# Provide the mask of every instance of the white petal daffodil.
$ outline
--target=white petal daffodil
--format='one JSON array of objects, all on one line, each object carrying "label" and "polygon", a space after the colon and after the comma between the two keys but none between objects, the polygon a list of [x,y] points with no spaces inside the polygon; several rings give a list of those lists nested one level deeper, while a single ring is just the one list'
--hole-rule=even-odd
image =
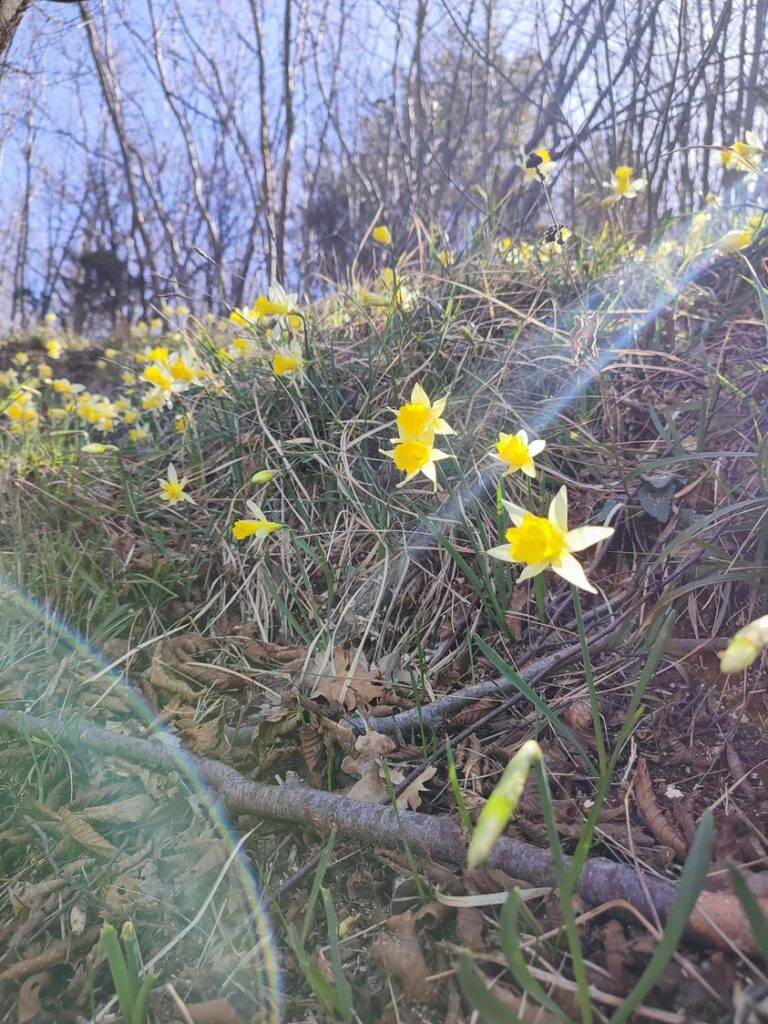
[{"label": "white petal daffodil", "polygon": [[525,565],[516,582],[523,582],[538,575],[546,569],[550,569],[573,585],[590,593],[597,593],[574,554],[609,538],[614,532],[613,527],[583,526],[569,530],[567,518],[567,492],[564,485],[551,501],[547,517],[537,516],[510,502],[503,502],[513,524],[506,532],[506,543],[491,549],[486,553],[500,560]]},{"label": "white petal daffodil", "polygon": [[518,471],[531,478],[536,478],[536,470],[534,460],[546,447],[546,440],[529,440],[526,430],[520,430],[514,435],[501,432],[493,456],[506,465],[503,475],[507,476]]}]

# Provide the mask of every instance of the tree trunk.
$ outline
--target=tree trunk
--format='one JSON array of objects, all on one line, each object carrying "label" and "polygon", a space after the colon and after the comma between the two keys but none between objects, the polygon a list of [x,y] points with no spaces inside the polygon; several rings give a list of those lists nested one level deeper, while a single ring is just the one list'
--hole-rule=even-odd
[{"label": "tree trunk", "polygon": [[0,77],[1,79],[5,68],[4,56],[9,48],[15,31],[20,22],[25,9],[29,6],[30,0],[0,0]]}]

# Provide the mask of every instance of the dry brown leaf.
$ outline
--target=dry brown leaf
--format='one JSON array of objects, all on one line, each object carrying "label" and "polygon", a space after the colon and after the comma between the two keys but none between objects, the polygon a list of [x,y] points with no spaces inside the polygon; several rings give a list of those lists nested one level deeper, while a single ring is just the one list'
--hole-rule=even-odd
[{"label": "dry brown leaf", "polygon": [[437,772],[436,766],[432,765],[428,765],[424,770],[398,797],[396,802],[399,808],[405,808],[406,807],[412,810],[418,810],[422,803],[421,792],[426,789],[426,784]]},{"label": "dry brown leaf", "polygon": [[195,1024],[242,1024],[242,1020],[226,996],[198,1003],[185,1003],[185,1009]]},{"label": "dry brown leaf", "polygon": [[106,857],[112,856],[116,851],[114,845],[93,828],[83,817],[70,811],[64,807],[53,813],[68,837],[80,845],[101,856]]},{"label": "dry brown leaf", "polygon": [[666,817],[656,798],[645,758],[641,755],[638,759],[634,780],[634,791],[637,804],[650,830],[659,842],[672,849],[680,858],[685,858],[688,851],[688,845],[679,831]]},{"label": "dry brown leaf", "polygon": [[43,972],[29,977],[21,984],[17,999],[17,1024],[27,1024],[35,1018],[41,1009],[40,992],[50,980],[50,972]]},{"label": "dry brown leaf", "polygon": [[380,935],[371,947],[371,954],[385,970],[400,980],[406,997],[421,1002],[433,1003],[438,996],[438,989],[434,982],[427,982],[429,972],[416,931],[413,912],[409,910],[402,914],[390,917],[387,923],[387,934]]},{"label": "dry brown leaf", "polygon": [[80,813],[91,822],[96,821],[119,824],[139,821],[146,817],[155,807],[154,801],[145,794],[136,794],[136,795],[117,800],[113,803],[84,808]]},{"label": "dry brown leaf", "polygon": [[347,709],[352,710],[361,704],[366,705],[381,695],[382,689],[380,682],[381,676],[380,670],[374,667],[370,668],[362,655],[351,672],[356,652],[351,650],[336,648],[330,661],[323,651],[315,657],[312,668],[307,672],[307,680],[312,688],[310,693],[313,698],[322,697],[328,701],[342,702]]}]

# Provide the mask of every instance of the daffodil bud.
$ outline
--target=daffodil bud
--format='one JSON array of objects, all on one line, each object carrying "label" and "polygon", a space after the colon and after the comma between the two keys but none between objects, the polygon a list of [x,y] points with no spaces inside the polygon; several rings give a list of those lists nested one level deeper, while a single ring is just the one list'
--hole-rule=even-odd
[{"label": "daffodil bud", "polygon": [[763,616],[747,625],[736,633],[723,652],[719,654],[721,671],[728,673],[733,673],[742,671],[749,667],[756,659],[762,650],[768,643],[768,616]]},{"label": "daffodil bud", "polygon": [[529,772],[534,762],[542,760],[541,748],[535,740],[529,740],[522,746],[509,763],[490,795],[480,814],[469,845],[467,859],[469,868],[475,868],[485,862],[497,840],[501,836],[515,812],[526,783]]},{"label": "daffodil bud", "polygon": [[272,481],[279,473],[279,471],[275,470],[264,469],[253,474],[251,481],[257,484],[266,484]]}]

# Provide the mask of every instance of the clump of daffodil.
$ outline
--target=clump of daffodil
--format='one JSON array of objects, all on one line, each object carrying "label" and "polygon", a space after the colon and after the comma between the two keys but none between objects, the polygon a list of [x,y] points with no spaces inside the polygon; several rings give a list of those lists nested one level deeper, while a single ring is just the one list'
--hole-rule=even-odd
[{"label": "clump of daffodil", "polygon": [[418,383],[413,386],[410,401],[400,406],[396,413],[396,423],[401,440],[415,440],[430,441],[434,439],[434,435],[452,435],[456,433],[442,417],[448,400],[448,395],[432,402],[423,387]]},{"label": "clump of daffodil", "polygon": [[536,478],[536,470],[534,460],[546,447],[546,440],[529,440],[526,430],[521,430],[514,434],[500,432],[493,456],[507,466],[502,476],[507,476],[519,471],[531,478]]},{"label": "clump of daffodil", "polygon": [[524,176],[526,180],[546,182],[551,177],[555,170],[557,165],[548,149],[541,147],[535,149],[527,155],[524,165]]},{"label": "clump of daffodil", "polygon": [[300,342],[295,338],[289,345],[284,345],[275,352],[272,357],[272,370],[279,379],[289,375],[294,375],[300,380],[303,374],[305,363]]},{"label": "clump of daffodil", "polygon": [[232,528],[233,539],[241,541],[253,538],[259,545],[270,534],[282,528],[283,524],[267,519],[259,506],[250,500],[245,503],[250,517],[236,520]]},{"label": "clump of daffodil", "polygon": [[168,464],[166,478],[161,478],[159,482],[160,486],[160,497],[170,505],[175,505],[182,501],[187,501],[188,503],[195,504],[194,500],[185,490],[187,482],[186,478],[179,479],[177,472],[173,464]]},{"label": "clump of daffodil", "polygon": [[630,166],[623,165],[615,168],[609,181],[604,181],[603,185],[611,190],[611,195],[606,198],[605,203],[615,203],[625,199],[634,199],[647,185],[646,179],[633,177],[634,169]]},{"label": "clump of daffodil", "polygon": [[3,410],[4,415],[10,420],[11,430],[18,433],[35,428],[39,421],[39,414],[32,401],[32,394],[28,392],[20,392]]},{"label": "clump of daffodil", "polygon": [[721,159],[723,166],[726,170],[734,170],[749,173],[754,173],[756,164],[755,158],[765,151],[761,141],[754,131],[747,131],[743,141],[737,140],[732,145],[721,150]]},{"label": "clump of daffodil", "polygon": [[750,666],[754,662],[768,642],[768,614],[753,621],[738,631],[727,645],[726,649],[719,654],[721,671],[727,673],[741,672]]},{"label": "clump of daffodil", "polygon": [[373,239],[380,244],[388,246],[392,244],[392,237],[389,229],[386,225],[382,224],[375,227],[372,232]]},{"label": "clump of daffodil", "polygon": [[506,543],[488,550],[488,554],[500,560],[525,565],[518,577],[518,583],[532,578],[549,568],[573,585],[591,593],[597,592],[589,582],[582,567],[573,554],[609,538],[614,532],[613,527],[584,526],[569,530],[567,518],[567,492],[564,485],[551,501],[547,518],[535,515],[508,501],[503,502],[513,524],[506,532]]}]

